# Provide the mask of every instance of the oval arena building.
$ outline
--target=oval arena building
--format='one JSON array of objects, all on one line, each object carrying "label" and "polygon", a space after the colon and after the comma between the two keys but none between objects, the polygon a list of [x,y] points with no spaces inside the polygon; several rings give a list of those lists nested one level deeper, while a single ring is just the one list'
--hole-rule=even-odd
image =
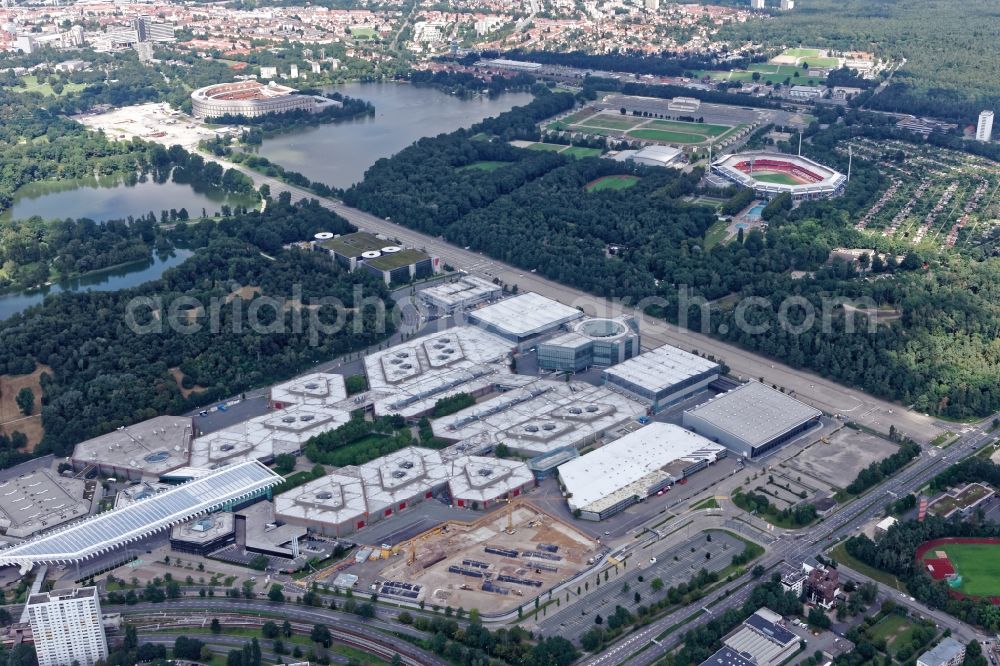
[{"label": "oval arena building", "polygon": [[272,82],[266,84],[253,80],[211,85],[192,91],[192,115],[198,118],[209,118],[227,115],[239,115],[249,117],[257,117],[274,113],[281,113],[299,109],[314,112],[316,104],[315,97],[300,94],[295,89]]}]

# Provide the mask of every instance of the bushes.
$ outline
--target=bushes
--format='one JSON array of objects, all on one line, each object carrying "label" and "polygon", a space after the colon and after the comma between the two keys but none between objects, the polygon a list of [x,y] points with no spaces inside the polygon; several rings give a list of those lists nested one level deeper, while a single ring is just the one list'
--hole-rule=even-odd
[{"label": "bushes", "polygon": [[459,393],[451,396],[439,399],[435,404],[433,411],[433,417],[438,418],[452,414],[475,404],[475,398],[471,395],[467,393]]}]

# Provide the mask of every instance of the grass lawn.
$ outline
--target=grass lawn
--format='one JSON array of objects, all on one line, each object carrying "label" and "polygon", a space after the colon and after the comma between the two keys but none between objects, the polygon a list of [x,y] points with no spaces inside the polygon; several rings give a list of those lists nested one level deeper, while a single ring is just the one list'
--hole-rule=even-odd
[{"label": "grass lawn", "polygon": [[460,167],[457,171],[467,171],[474,170],[491,172],[509,165],[513,162],[501,161],[487,161],[479,161]]},{"label": "grass lawn", "polygon": [[560,121],[567,124],[577,124],[581,121],[596,114],[593,108],[585,108],[568,115]]},{"label": "grass lawn", "polygon": [[894,656],[896,652],[896,646],[907,644],[912,641],[912,635],[915,629],[914,625],[906,618],[894,612],[876,624],[872,629],[872,637],[877,640],[881,638],[886,640],[887,648],[890,654]]},{"label": "grass lawn", "polygon": [[1000,545],[971,544],[947,544],[929,551],[929,555],[933,556],[935,550],[944,550],[958,573],[962,576],[962,585],[958,590],[966,594],[977,596],[994,596],[1000,594]]},{"label": "grass lawn", "polygon": [[639,181],[639,177],[628,175],[613,175],[603,177],[595,180],[589,183],[585,186],[586,191],[591,192],[606,190],[619,190],[626,189],[633,186]]},{"label": "grass lawn", "polygon": [[553,144],[541,142],[536,142],[526,147],[526,149],[553,152],[560,152],[568,146],[566,146],[559,144]]},{"label": "grass lawn", "polygon": [[699,144],[706,141],[706,137],[699,134],[651,129],[637,129],[627,133],[630,137],[638,139],[658,141],[666,143],[685,144]]},{"label": "grass lawn", "polygon": [[751,175],[754,179],[762,182],[786,185],[796,185],[801,184],[796,180],[787,174],[781,173],[755,173]]},{"label": "grass lawn", "polygon": [[373,28],[367,27],[351,27],[351,33],[355,38],[366,39],[373,39],[377,37],[377,32]]},{"label": "grass lawn", "polygon": [[706,232],[704,239],[704,249],[708,250],[724,241],[729,222],[725,220],[719,220],[712,224]]},{"label": "grass lawn", "polygon": [[[35,92],[47,96],[57,96],[53,90],[50,84],[46,81],[39,82],[36,76],[32,75],[27,75],[21,79],[25,84],[24,92]],[[84,88],[86,84],[72,83],[66,83],[62,91],[58,96],[63,96],[67,94],[78,92]]]},{"label": "grass lawn", "polygon": [[617,117],[604,114],[592,117],[578,124],[590,127],[595,127],[611,129],[625,130],[633,128],[643,122],[645,118],[622,116]]},{"label": "grass lawn", "polygon": [[858,560],[846,552],[844,543],[840,543],[834,548],[829,551],[828,555],[838,562],[872,579],[901,591],[905,591],[905,586],[893,575],[874,568]]},{"label": "grass lawn", "polygon": [[814,57],[819,56],[821,50],[812,48],[788,48],[781,54],[784,55],[794,57]]},{"label": "grass lawn", "polygon": [[571,156],[576,158],[591,157],[597,157],[602,154],[602,150],[598,148],[592,148],[580,146],[568,146],[562,153],[562,154]]},{"label": "grass lawn", "polygon": [[699,134],[707,136],[720,136],[730,130],[730,126],[667,120],[653,120],[643,127],[651,129],[674,130],[689,133]]},{"label": "grass lawn", "polygon": [[706,509],[714,509],[719,508],[718,501],[713,497],[709,497],[691,506],[691,508],[695,510]]},{"label": "grass lawn", "polygon": [[807,62],[810,66],[826,68],[835,68],[839,66],[840,60],[836,58],[824,57],[808,57],[802,62]]}]

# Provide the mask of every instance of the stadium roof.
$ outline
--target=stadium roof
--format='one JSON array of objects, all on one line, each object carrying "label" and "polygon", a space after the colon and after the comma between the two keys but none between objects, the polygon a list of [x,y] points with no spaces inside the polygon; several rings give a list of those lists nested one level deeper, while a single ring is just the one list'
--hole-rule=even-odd
[{"label": "stadium roof", "polygon": [[220,509],[227,503],[241,501],[281,482],[282,478],[257,461],[250,461],[219,469],[199,478],[125,507],[101,514],[0,551],[0,565],[20,565],[25,572],[37,563],[76,562],[107,552],[123,544],[138,540],[196,516]]},{"label": "stadium roof", "polygon": [[758,382],[751,381],[684,412],[711,425],[753,446],[762,445],[814,418],[821,416],[820,411],[792,397]]},{"label": "stadium roof", "polygon": [[582,311],[533,292],[529,292],[515,297],[506,299],[468,314],[470,320],[490,327],[507,336],[523,339],[541,333],[552,330],[565,323],[583,316]]},{"label": "stadium roof", "polygon": [[692,377],[714,370],[719,371],[719,364],[670,345],[664,345],[604,370],[604,376],[618,378],[654,392],[666,390]]}]

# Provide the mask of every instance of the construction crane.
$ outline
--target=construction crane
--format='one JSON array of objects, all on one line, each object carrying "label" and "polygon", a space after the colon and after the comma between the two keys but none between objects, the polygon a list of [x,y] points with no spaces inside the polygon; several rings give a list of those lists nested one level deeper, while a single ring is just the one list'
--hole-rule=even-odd
[{"label": "construction crane", "polygon": [[411,541],[409,548],[407,560],[407,566],[411,566],[415,563],[416,559],[416,554],[415,541]]},{"label": "construction crane", "polygon": [[517,530],[514,528],[513,521],[513,502],[511,497],[509,493],[506,499],[507,503],[507,525],[505,532],[509,535],[515,534]]}]

